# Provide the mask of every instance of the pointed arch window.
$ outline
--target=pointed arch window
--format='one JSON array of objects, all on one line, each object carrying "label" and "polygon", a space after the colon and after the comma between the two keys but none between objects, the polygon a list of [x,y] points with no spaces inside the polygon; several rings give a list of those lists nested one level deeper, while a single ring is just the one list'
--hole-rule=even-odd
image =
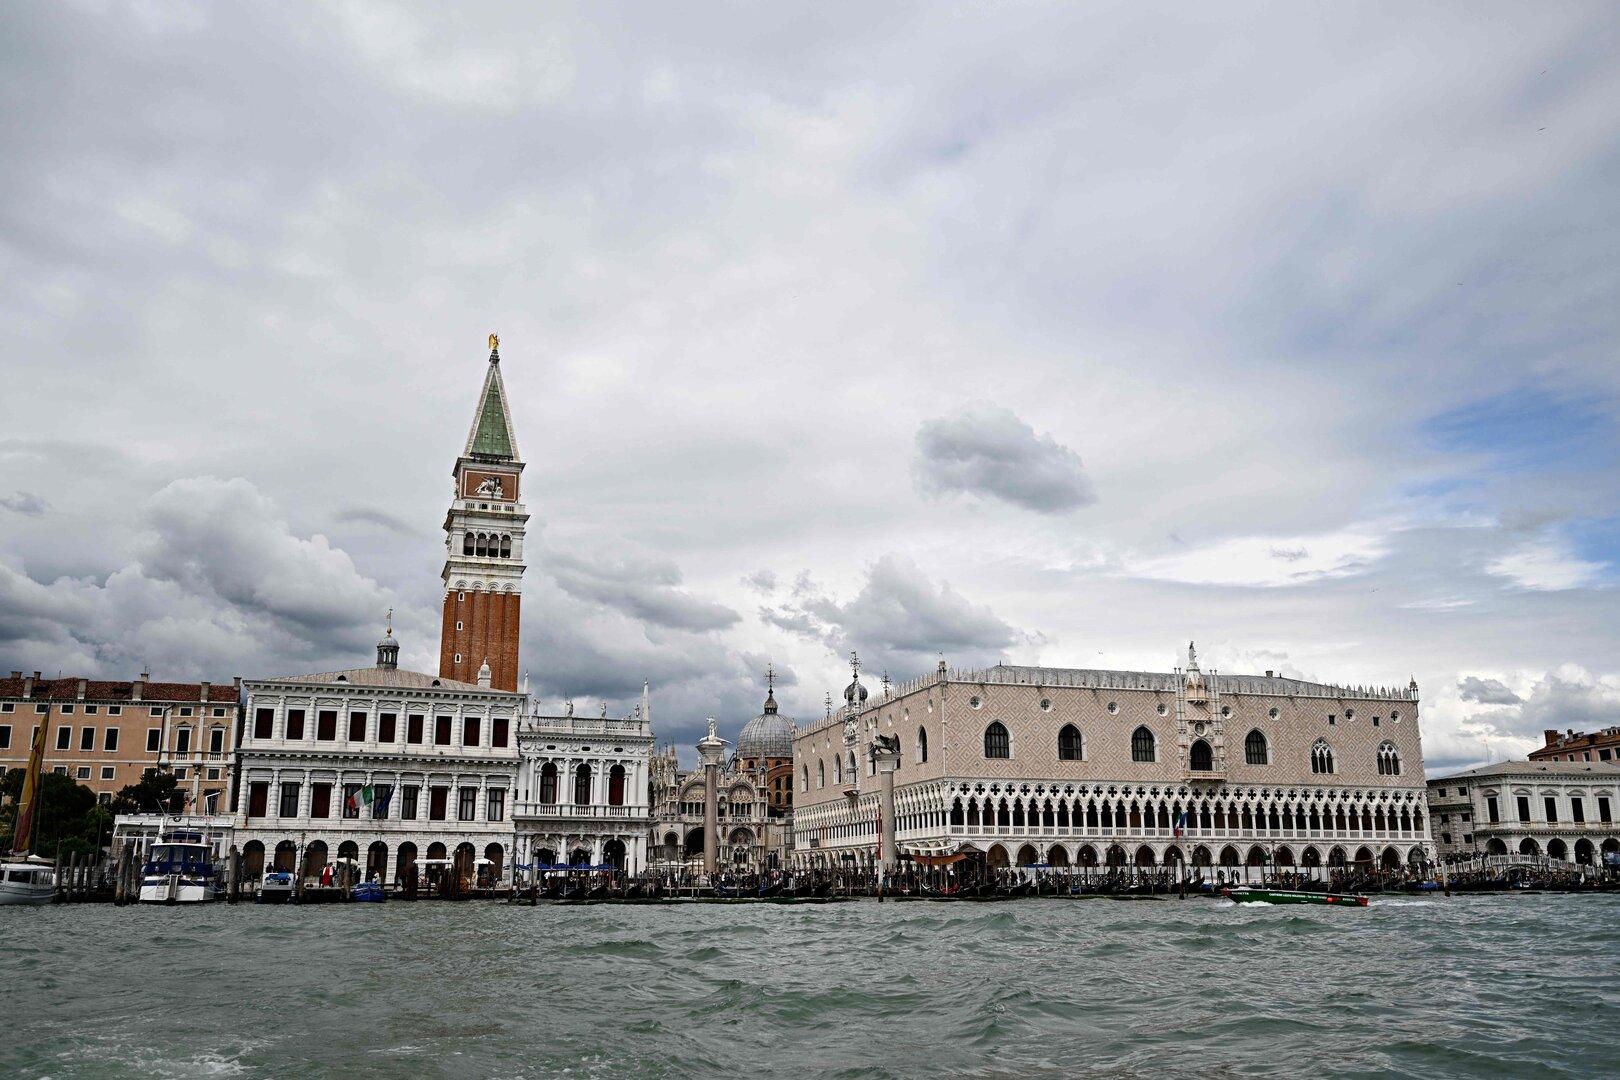
[{"label": "pointed arch window", "polygon": [[826,777],[825,762],[818,760],[818,773],[817,784],[818,788],[824,787],[826,782]]},{"label": "pointed arch window", "polygon": [[1335,770],[1333,754],[1325,740],[1319,739],[1313,746],[1311,752],[1311,770],[1313,774],[1333,774]]},{"label": "pointed arch window", "polygon": [[1269,749],[1266,737],[1260,730],[1254,729],[1249,732],[1245,740],[1245,763],[1249,765],[1264,765],[1269,764]]},{"label": "pointed arch window", "polygon": [[1156,761],[1156,741],[1151,731],[1144,726],[1140,726],[1132,733],[1131,744],[1132,761],[1140,763],[1150,763]]},{"label": "pointed arch window", "polygon": [[916,743],[917,763],[926,763],[928,760],[928,741],[926,729],[922,727],[918,727]]},{"label": "pointed arch window", "polygon": [[834,759],[834,780],[835,784],[841,784],[843,780],[842,755],[835,754]]},{"label": "pointed arch window", "polygon": [[1000,721],[992,721],[986,728],[984,734],[984,756],[988,759],[1005,759],[1010,757],[1010,738],[1006,728]]},{"label": "pointed arch window", "polygon": [[1190,751],[1190,770],[1195,771],[1213,771],[1213,759],[1212,750],[1208,742],[1202,739],[1198,739],[1192,745]]},{"label": "pointed arch window", "polygon": [[1392,742],[1386,741],[1380,745],[1377,754],[1377,770],[1379,775],[1388,775],[1393,776],[1400,775],[1401,769],[1401,764],[1399,752]]},{"label": "pointed arch window", "polygon": [[1066,761],[1078,761],[1083,759],[1083,740],[1080,730],[1074,724],[1067,724],[1060,731],[1058,737],[1058,759]]}]

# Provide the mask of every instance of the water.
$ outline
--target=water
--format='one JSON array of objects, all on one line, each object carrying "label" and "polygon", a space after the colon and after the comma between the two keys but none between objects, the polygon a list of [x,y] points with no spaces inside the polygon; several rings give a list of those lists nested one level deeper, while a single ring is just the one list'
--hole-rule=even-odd
[{"label": "water", "polygon": [[6,1006],[0,1042],[0,1074],[65,1077],[204,1076],[918,1076],[1233,1075],[1590,1076],[1620,1070],[1613,1037],[1620,1016],[1620,897],[1542,896],[1387,899],[1366,910],[1236,906],[1224,901],[1030,901],[978,904],[860,902],[833,906],[521,907],[478,903],[286,908],[218,905],[187,910],[90,906],[0,910],[0,970]]}]

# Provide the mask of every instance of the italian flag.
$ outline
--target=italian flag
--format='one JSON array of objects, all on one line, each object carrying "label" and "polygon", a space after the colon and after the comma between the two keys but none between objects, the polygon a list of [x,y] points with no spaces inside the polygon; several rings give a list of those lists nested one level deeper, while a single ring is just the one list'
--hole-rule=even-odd
[{"label": "italian flag", "polygon": [[374,797],[374,789],[371,785],[367,785],[350,795],[348,801],[349,808],[358,812],[360,807],[371,805]]}]

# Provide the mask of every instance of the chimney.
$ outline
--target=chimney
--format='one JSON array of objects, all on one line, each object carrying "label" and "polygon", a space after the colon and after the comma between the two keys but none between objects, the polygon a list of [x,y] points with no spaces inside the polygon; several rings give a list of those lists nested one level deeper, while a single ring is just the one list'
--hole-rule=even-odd
[{"label": "chimney", "polygon": [[1273,669],[1266,669],[1265,674],[1266,677],[1269,678],[1273,677]]},{"label": "chimney", "polygon": [[200,701],[205,703],[210,700],[210,691],[211,683],[205,680],[200,683]]},{"label": "chimney", "polygon": [[12,670],[10,673],[10,678],[15,679],[21,679],[23,674],[21,670]]},{"label": "chimney", "polygon": [[76,694],[77,700],[81,701],[85,700],[87,693],[87,684],[88,680],[84,678],[78,678],[77,683]]},{"label": "chimney", "polygon": [[1556,729],[1544,729],[1544,746],[1554,746],[1558,742],[1559,733]]},{"label": "chimney", "polygon": [[147,673],[142,672],[138,678],[131,683],[130,700],[137,703],[142,702],[145,682],[148,677]]},{"label": "chimney", "polygon": [[31,699],[35,680],[39,677],[37,672],[32,676],[23,678],[23,686],[22,697]]}]

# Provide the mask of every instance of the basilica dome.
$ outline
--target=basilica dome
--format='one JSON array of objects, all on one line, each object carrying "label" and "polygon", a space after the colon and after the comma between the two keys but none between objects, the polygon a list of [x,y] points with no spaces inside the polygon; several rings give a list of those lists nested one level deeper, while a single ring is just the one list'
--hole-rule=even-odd
[{"label": "basilica dome", "polygon": [[793,757],[794,725],[792,719],[779,715],[773,691],[767,695],[763,712],[745,724],[739,736],[737,746],[737,756],[743,759],[787,758]]}]

